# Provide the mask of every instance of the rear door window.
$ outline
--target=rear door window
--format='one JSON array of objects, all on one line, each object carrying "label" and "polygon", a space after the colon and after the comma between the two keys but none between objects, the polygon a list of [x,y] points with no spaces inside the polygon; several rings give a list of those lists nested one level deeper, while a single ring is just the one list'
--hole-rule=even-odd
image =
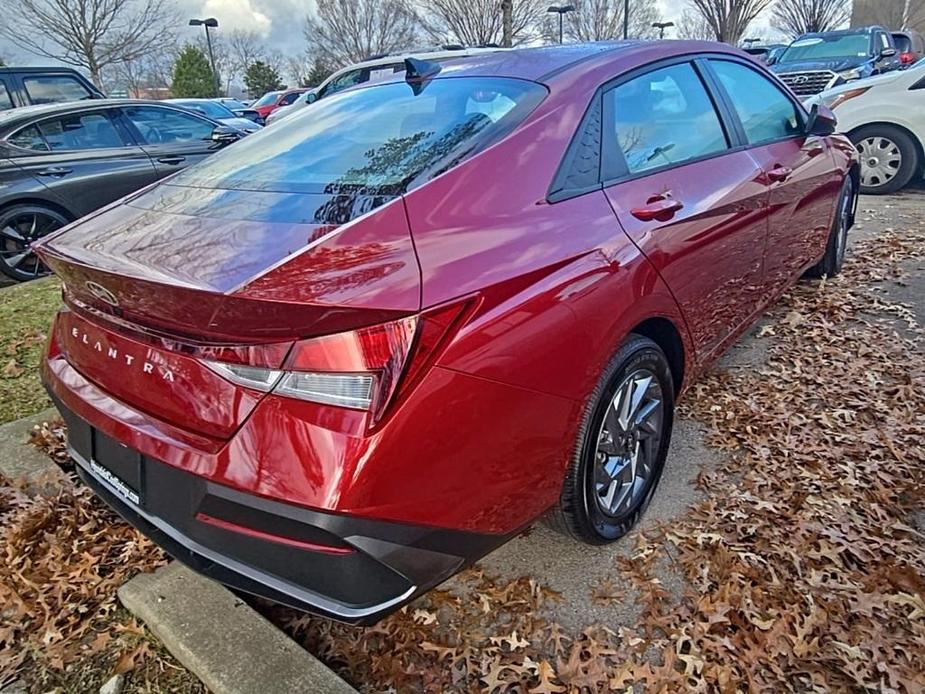
[{"label": "rear door window", "polygon": [[123,147],[125,144],[108,115],[102,111],[93,113],[77,114],[44,120],[21,130],[9,138],[10,143],[22,148],[43,151],[79,151]]},{"label": "rear door window", "polygon": [[3,80],[0,80],[0,110],[11,109],[14,107],[11,97],[6,84]]},{"label": "rear door window", "polygon": [[40,76],[25,76],[21,79],[32,104],[56,103],[89,99],[95,97],[81,82],[69,75],[50,75]]},{"label": "rear door window", "polygon": [[361,84],[376,82],[392,78],[394,74],[405,69],[403,62],[355,69],[338,76],[322,88],[317,98],[330,95],[347,88]]},{"label": "rear door window", "polygon": [[540,84],[517,79],[471,77],[433,80],[421,90],[399,81],[333,94],[305,112],[248,137],[181,174],[173,183],[216,188],[232,188],[286,192],[334,193],[343,192],[374,195],[397,195],[449,168],[519,122],[540,102],[547,92]]},{"label": "rear door window", "polygon": [[621,84],[605,94],[605,114],[611,114],[606,127],[612,128],[616,144],[625,161],[629,173],[635,174],[700,158],[727,150],[729,144],[718,114],[700,78],[690,63],[682,63],[655,70]]},{"label": "rear door window", "polygon": [[146,144],[168,144],[201,142],[210,139],[215,126],[212,122],[184,112],[155,106],[124,107],[123,111],[138,131]]}]

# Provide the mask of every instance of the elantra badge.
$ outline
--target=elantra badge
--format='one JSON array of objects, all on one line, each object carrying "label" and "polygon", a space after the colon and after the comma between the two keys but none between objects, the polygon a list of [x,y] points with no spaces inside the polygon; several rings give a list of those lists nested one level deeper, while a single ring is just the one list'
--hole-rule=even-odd
[{"label": "elantra badge", "polygon": [[118,301],[115,295],[105,287],[94,281],[87,281],[85,284],[86,289],[96,298],[112,306],[118,306]]}]

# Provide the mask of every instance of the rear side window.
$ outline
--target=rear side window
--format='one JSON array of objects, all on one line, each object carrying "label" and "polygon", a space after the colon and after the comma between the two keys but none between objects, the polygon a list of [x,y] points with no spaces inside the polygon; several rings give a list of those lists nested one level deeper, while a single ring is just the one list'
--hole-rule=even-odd
[{"label": "rear side window", "polygon": [[382,84],[335,94],[318,102],[315,106],[248,137],[185,171],[172,181],[178,185],[292,192],[397,195],[451,167],[486,143],[513,127],[542,100],[547,91],[540,84],[516,79],[463,77],[431,80],[423,89],[414,89],[404,82]]},{"label": "rear side window", "polygon": [[76,101],[93,98],[93,94],[82,84],[73,77],[65,75],[55,76],[24,76],[22,80],[23,84],[32,104],[59,103],[59,102]]},{"label": "rear side window", "polygon": [[286,95],[279,101],[279,106],[284,106],[292,104],[301,94],[301,92],[294,92]]},{"label": "rear side window", "polygon": [[720,60],[710,60],[710,64],[725,89],[742,124],[749,144],[755,144],[792,137],[802,133],[803,122],[797,107],[773,82],[753,69],[733,62]]},{"label": "rear side window", "polygon": [[125,107],[124,112],[140,134],[146,144],[169,144],[198,142],[210,139],[215,126],[210,122],[196,116],[167,108],[161,108],[154,106]]},{"label": "rear side window", "polygon": [[0,110],[10,109],[13,108],[12,100],[6,85],[4,81],[0,80]]},{"label": "rear side window", "polygon": [[605,114],[611,113],[616,139],[630,173],[638,173],[699,158],[726,150],[729,145],[718,115],[703,84],[691,65],[684,63],[655,70],[621,84],[606,94]]},{"label": "rear side window", "polygon": [[105,113],[90,113],[73,115],[45,120],[21,130],[9,138],[10,143],[22,148],[43,151],[75,151],[121,147],[125,144],[109,118]]},{"label": "rear side window", "polygon": [[349,87],[390,78],[396,73],[404,70],[404,63],[389,64],[355,69],[334,78],[318,93],[318,98],[330,95]]}]

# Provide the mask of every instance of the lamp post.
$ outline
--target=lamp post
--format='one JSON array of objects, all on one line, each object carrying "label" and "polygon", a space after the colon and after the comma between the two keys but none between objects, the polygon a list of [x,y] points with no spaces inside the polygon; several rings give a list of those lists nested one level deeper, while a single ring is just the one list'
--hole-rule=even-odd
[{"label": "lamp post", "polygon": [[665,28],[666,29],[674,26],[674,22],[669,21],[667,22],[654,22],[652,25],[653,28],[657,28],[659,31],[659,40],[664,39]]},{"label": "lamp post", "polygon": [[559,18],[559,43],[563,44],[563,19],[564,15],[570,12],[574,12],[576,8],[572,5],[565,5],[561,6],[550,6],[547,10],[548,13],[557,13]]},{"label": "lamp post", "polygon": [[218,21],[214,18],[208,18],[206,19],[189,19],[189,26],[204,26],[207,43],[208,52],[213,75],[213,80],[215,84],[215,94],[219,97],[219,80],[216,68],[209,29],[218,27]]},{"label": "lamp post", "polygon": [[623,40],[628,40],[629,15],[629,0],[624,0],[623,9]]}]

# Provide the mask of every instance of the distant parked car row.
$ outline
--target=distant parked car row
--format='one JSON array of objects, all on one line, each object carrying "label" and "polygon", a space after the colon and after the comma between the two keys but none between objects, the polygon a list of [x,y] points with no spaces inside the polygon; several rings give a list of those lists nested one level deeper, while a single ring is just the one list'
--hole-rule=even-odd
[{"label": "distant parked car row", "polygon": [[39,261],[31,252],[30,243],[50,232],[117,199],[200,160],[243,136],[243,132],[208,116],[167,103],[155,101],[96,100],[26,107],[0,112],[0,272],[20,281],[34,278],[43,272]]}]

